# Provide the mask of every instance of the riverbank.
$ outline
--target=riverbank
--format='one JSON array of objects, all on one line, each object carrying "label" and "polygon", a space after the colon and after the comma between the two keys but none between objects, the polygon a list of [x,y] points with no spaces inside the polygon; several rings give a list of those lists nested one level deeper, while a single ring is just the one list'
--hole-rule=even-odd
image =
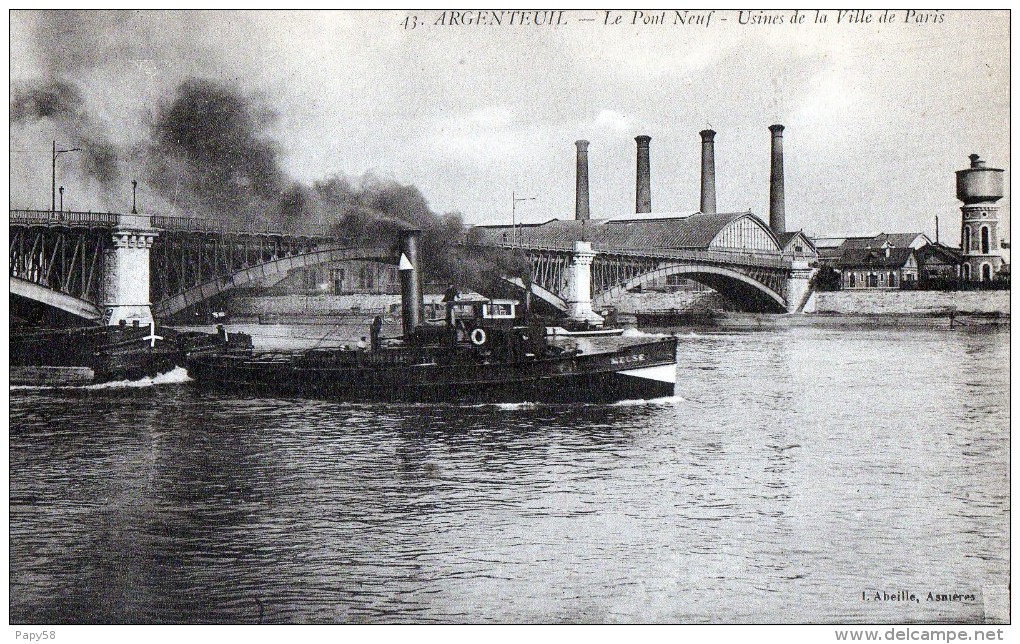
[{"label": "riverbank", "polygon": [[898,290],[882,291],[878,290],[852,291],[816,292],[816,310],[817,314],[869,315],[873,314],[912,315],[939,315],[954,311],[961,314],[975,314],[1004,316],[1008,318],[1010,314],[1010,291],[902,291]]}]

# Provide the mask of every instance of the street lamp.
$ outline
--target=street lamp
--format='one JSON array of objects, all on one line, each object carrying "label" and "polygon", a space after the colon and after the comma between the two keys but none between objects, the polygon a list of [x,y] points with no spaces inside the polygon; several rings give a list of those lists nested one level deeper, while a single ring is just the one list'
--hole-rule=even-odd
[{"label": "street lamp", "polygon": [[62,214],[63,210],[63,201],[64,187],[60,185],[59,189],[60,201],[60,211]]},{"label": "street lamp", "polygon": [[516,219],[515,210],[516,212],[516,203],[531,200],[536,200],[536,197],[516,197],[515,192],[512,192],[512,231],[511,248],[515,247],[517,242]]},{"label": "street lamp", "polygon": [[56,146],[56,141],[53,141],[52,152],[52,178],[51,201],[51,212],[56,210],[56,182],[55,178],[56,172],[56,163],[57,157],[61,154],[71,152],[81,151],[81,148],[62,149],[58,150]]}]

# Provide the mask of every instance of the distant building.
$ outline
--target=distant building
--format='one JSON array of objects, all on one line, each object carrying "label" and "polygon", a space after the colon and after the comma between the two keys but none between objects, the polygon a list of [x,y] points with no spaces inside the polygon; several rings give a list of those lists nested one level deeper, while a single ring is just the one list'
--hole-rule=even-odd
[{"label": "distant building", "polygon": [[812,241],[801,231],[789,232],[777,233],[776,236],[782,248],[782,256],[792,259],[812,262],[818,259],[819,253]]},{"label": "distant building", "polygon": [[294,270],[283,280],[270,289],[275,294],[300,294],[313,295],[318,294],[341,295],[364,294],[400,294],[399,274],[396,266],[367,261],[350,260],[298,269]]},{"label": "distant building", "polygon": [[850,247],[843,252],[835,266],[841,275],[841,288],[846,289],[894,289],[917,284],[918,276],[918,265],[914,249],[909,247],[896,247],[886,244],[877,248],[860,248]]},{"label": "distant building", "polygon": [[961,249],[947,246],[936,242],[924,246],[915,252],[918,264],[919,284],[920,288],[958,286],[961,272]]},{"label": "distant building", "polygon": [[840,286],[845,289],[880,288],[884,289],[917,287],[919,277],[919,265],[918,252],[932,243],[925,233],[881,233],[873,236],[835,237],[816,238],[813,242],[817,250],[819,263],[837,270],[840,274]]}]

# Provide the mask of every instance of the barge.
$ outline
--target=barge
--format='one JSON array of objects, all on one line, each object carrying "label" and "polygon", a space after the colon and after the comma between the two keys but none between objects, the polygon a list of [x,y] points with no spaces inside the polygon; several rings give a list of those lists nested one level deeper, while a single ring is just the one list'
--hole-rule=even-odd
[{"label": "barge", "polygon": [[221,326],[216,334],[194,332],[186,333],[151,323],[145,326],[97,326],[65,329],[27,328],[13,330],[9,342],[11,383],[17,385],[46,385],[57,386],[90,384],[114,381],[131,381],[168,372],[179,366],[184,366],[190,354],[236,351],[251,352],[252,338],[245,334],[228,334]]}]

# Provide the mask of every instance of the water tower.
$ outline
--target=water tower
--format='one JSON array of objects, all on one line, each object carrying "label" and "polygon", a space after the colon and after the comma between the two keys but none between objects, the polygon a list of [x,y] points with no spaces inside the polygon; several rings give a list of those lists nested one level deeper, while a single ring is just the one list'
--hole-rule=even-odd
[{"label": "water tower", "polygon": [[961,240],[962,257],[961,274],[964,281],[990,281],[1001,268],[1003,262],[1000,250],[998,231],[999,208],[996,203],[1003,195],[1003,169],[987,167],[977,154],[970,154],[971,167],[956,172],[957,198],[965,204],[961,207],[962,217]]}]

